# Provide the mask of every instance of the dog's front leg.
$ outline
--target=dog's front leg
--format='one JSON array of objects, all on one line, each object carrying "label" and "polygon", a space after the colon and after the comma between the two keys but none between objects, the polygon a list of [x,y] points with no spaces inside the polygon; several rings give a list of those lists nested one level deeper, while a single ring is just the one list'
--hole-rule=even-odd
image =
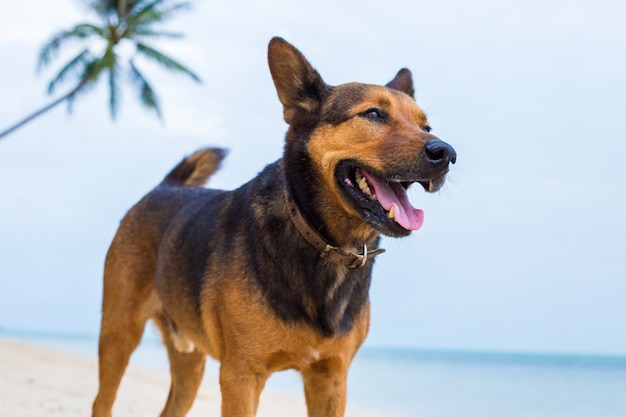
[{"label": "dog's front leg", "polygon": [[222,362],[220,369],[220,384],[222,399],[222,406],[221,417],[252,417],[256,415],[259,402],[259,398],[267,379],[267,375],[255,372],[248,367]]},{"label": "dog's front leg", "polygon": [[308,413],[308,417],[340,417],[344,416],[346,401],[348,363],[342,359],[337,358],[335,359],[328,359],[316,362],[302,372]]}]

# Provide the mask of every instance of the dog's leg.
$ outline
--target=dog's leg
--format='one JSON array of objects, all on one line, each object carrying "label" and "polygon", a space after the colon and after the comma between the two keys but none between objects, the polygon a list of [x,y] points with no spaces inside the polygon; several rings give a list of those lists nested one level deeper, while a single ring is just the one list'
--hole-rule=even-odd
[{"label": "dog's leg", "polygon": [[267,374],[257,373],[252,370],[248,367],[243,366],[226,361],[222,361],[220,368],[220,384],[222,399],[222,417],[251,417],[255,416],[258,408],[260,394],[263,389],[268,376]]},{"label": "dog's leg", "polygon": [[109,319],[117,321],[111,324],[108,319],[104,318],[108,316],[106,306],[103,310],[103,325],[100,336],[99,349],[99,390],[93,405],[93,417],[110,417],[112,408],[120,382],[127,366],[131,355],[139,343],[147,320],[138,320],[130,313],[127,317],[117,314]]},{"label": "dog's leg", "polygon": [[347,378],[348,365],[341,359],[327,359],[315,363],[308,368],[302,371],[302,375],[304,383],[305,395],[308,413],[308,417],[340,417],[344,416],[346,404]]},{"label": "dog's leg", "polygon": [[118,232],[109,252],[105,263],[102,320],[99,345],[99,389],[93,404],[93,417],[110,417],[112,408],[118,388],[132,353],[139,344],[148,318],[154,305],[158,303],[154,289],[154,265],[145,261],[144,253],[128,250]]},{"label": "dog's leg", "polygon": [[169,319],[163,315],[160,314],[153,318],[163,335],[163,341],[167,348],[168,356],[170,364],[171,382],[171,386],[167,402],[160,416],[163,417],[181,417],[186,415],[193,403],[202,380],[204,373],[206,359],[206,355],[195,347],[190,351],[181,351],[172,335],[173,330]]}]

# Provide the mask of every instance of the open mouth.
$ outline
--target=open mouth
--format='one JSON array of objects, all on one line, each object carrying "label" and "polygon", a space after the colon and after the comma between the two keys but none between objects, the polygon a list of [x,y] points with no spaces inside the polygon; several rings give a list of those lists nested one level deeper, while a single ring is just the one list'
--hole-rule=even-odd
[{"label": "open mouth", "polygon": [[337,177],[343,188],[351,198],[359,210],[367,220],[384,233],[394,236],[399,235],[406,235],[412,231],[417,230],[423,225],[424,217],[423,211],[412,206],[408,198],[406,190],[415,182],[420,183],[428,192],[436,191],[441,185],[438,180],[420,181],[401,181],[393,179],[387,179],[367,169],[352,164],[347,161],[339,165],[337,171]]}]

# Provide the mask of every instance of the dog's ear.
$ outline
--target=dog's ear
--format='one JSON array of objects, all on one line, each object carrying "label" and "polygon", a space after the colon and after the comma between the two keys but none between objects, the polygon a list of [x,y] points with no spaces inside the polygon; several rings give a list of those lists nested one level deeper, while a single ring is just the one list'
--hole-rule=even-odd
[{"label": "dog's ear", "polygon": [[405,93],[414,99],[414,94],[415,92],[412,77],[411,71],[406,68],[402,68],[396,75],[394,79],[387,84],[386,83],[386,87],[400,91]]},{"label": "dog's ear", "polygon": [[280,37],[275,37],[269,42],[268,53],[268,61],[272,77],[280,100],[283,105],[284,119],[292,127],[299,127],[320,111],[321,105],[328,88],[318,73],[311,65],[300,51]]}]

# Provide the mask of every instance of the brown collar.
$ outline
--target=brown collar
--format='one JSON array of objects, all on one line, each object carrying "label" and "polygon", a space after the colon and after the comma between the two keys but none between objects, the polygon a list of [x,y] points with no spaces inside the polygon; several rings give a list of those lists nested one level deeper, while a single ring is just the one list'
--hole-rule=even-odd
[{"label": "brown collar", "polygon": [[342,265],[352,269],[364,266],[368,260],[381,253],[385,252],[385,249],[380,248],[372,251],[368,251],[367,246],[363,244],[363,253],[359,254],[345,251],[340,248],[331,245],[314,229],[310,226],[287,191],[285,189],[285,197],[288,209],[289,215],[294,225],[304,239],[308,242],[321,253],[321,258],[329,260],[331,262]]}]

